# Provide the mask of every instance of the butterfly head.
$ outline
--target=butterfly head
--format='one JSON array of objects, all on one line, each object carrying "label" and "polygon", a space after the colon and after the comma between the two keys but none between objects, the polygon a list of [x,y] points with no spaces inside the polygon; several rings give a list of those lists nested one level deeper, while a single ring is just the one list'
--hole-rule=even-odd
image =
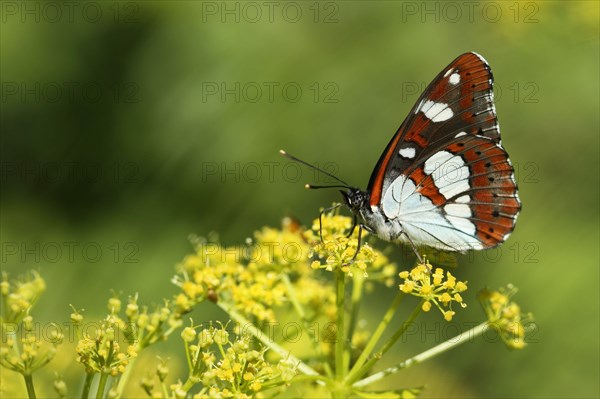
[{"label": "butterfly head", "polygon": [[368,200],[368,194],[365,192],[357,188],[350,188],[346,191],[340,190],[340,191],[344,198],[345,203],[353,212],[357,212],[364,207]]}]

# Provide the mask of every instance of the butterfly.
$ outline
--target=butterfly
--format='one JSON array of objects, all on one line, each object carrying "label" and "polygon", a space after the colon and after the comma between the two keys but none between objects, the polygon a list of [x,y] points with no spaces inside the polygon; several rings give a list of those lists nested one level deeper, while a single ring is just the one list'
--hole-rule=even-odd
[{"label": "butterfly", "polygon": [[[306,186],[310,188],[341,187],[345,204],[353,212],[355,221],[362,220],[359,226],[387,241],[410,244],[421,261],[417,247],[425,246],[445,251],[461,252],[491,248],[503,243],[513,231],[521,206],[513,167],[506,151],[502,146],[493,93],[493,77],[489,64],[480,54],[469,52],[459,56],[438,74],[421,95],[381,155],[372,173],[366,191],[351,186],[327,172],[321,171],[343,184],[335,186]],[[282,150],[283,155],[317,169]]]}]

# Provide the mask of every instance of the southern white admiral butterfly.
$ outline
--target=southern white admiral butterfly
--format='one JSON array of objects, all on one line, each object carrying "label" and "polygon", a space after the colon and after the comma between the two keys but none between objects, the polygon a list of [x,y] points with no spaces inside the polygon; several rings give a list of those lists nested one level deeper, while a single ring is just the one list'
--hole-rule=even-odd
[{"label": "southern white admiral butterfly", "polygon": [[[513,169],[507,153],[501,145],[500,132],[493,101],[493,77],[490,67],[483,57],[472,52],[462,54],[439,73],[424,91],[382,154],[372,174],[366,191],[352,187],[331,174],[323,172],[339,181],[347,191],[342,191],[346,205],[365,223],[360,225],[385,240],[409,243],[412,247],[427,246],[447,251],[479,250],[494,247],[505,241],[513,230],[521,207]],[[313,166],[281,151],[286,156],[309,166]],[[323,188],[324,186],[306,186],[310,188]]]}]

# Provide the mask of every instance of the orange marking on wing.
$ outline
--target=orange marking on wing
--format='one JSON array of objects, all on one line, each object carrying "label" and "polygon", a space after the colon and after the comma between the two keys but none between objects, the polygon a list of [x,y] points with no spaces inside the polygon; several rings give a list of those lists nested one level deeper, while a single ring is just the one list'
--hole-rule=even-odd
[{"label": "orange marking on wing", "polygon": [[425,118],[425,117],[421,112],[415,116],[415,119],[409,130],[406,134],[405,141],[410,141],[415,143],[423,148],[427,146],[428,142],[425,138],[420,135],[420,133],[427,125],[431,123],[431,121]]},{"label": "orange marking on wing", "polygon": [[439,206],[443,205],[446,201],[444,196],[440,193],[431,175],[426,175],[423,170],[423,169],[419,167],[414,170],[411,174],[410,177],[412,180],[418,187],[416,191],[426,196],[432,201],[434,205]]},{"label": "orange marking on wing", "polygon": [[[371,191],[370,201],[369,202],[371,206],[377,206],[380,202],[382,194],[383,182],[386,170],[403,133],[403,131],[399,130],[393,140],[380,166]],[[404,141],[414,142],[421,147],[425,147],[428,141],[419,134],[420,129],[429,122],[422,114],[420,114],[415,116],[414,121],[409,131],[405,134]]]},{"label": "orange marking on wing", "polygon": [[383,181],[387,167],[392,156],[402,135],[400,130],[398,131],[391,144],[380,166],[375,180],[372,188],[369,202],[371,206],[375,206],[379,205],[381,199],[382,191]]},{"label": "orange marking on wing", "polygon": [[446,79],[441,79],[437,82],[436,86],[433,89],[428,99],[429,100],[436,101],[442,98],[447,92],[447,88]]}]

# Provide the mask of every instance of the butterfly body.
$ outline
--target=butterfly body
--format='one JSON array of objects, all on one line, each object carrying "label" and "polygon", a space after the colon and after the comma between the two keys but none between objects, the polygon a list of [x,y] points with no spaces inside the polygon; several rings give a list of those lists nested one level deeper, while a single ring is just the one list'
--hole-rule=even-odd
[{"label": "butterfly body", "polygon": [[493,247],[505,241],[513,230],[521,206],[513,169],[506,152],[501,144],[492,91],[493,78],[488,63],[477,53],[465,53],[457,58],[440,73],[425,90],[382,154],[372,174],[366,192],[352,187],[342,194],[347,206],[364,222],[363,227],[387,241],[398,241],[450,251],[478,250]]},{"label": "butterfly body", "polygon": [[401,225],[396,221],[390,219],[384,216],[379,207],[369,205],[369,193],[356,188],[352,188],[347,191],[341,191],[347,206],[356,216],[361,218],[364,222],[363,226],[372,233],[376,234],[380,238],[387,241],[392,241],[401,237],[402,231]]}]

